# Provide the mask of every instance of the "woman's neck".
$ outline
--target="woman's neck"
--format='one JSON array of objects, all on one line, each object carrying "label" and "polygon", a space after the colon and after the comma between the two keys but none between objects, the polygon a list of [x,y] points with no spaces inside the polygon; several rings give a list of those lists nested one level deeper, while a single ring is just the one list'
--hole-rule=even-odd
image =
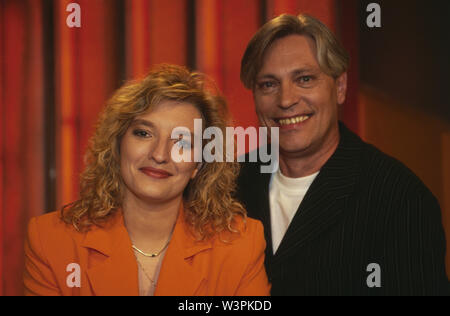
[{"label": "woman's neck", "polygon": [[158,203],[148,203],[139,199],[127,191],[123,204],[124,222],[134,246],[135,245],[143,250],[153,251],[162,244],[166,243],[170,237],[177,219],[182,200],[182,196],[169,201]]}]

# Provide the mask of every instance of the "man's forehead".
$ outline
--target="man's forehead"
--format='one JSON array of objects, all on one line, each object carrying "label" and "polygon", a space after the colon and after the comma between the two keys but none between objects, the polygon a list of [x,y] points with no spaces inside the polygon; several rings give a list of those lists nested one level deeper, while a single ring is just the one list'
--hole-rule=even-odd
[{"label": "man's forehead", "polygon": [[258,74],[258,77],[266,75],[266,73],[277,72],[281,71],[284,72],[300,72],[308,70],[315,70],[320,69],[316,56],[316,51],[314,41],[307,36],[299,35],[290,35],[276,40],[267,51],[264,56],[261,69]]},{"label": "man's forehead", "polygon": [[316,52],[316,45],[314,40],[310,37],[306,35],[292,34],[274,40],[267,49],[266,54],[267,55],[276,50],[279,52],[290,53],[294,50],[294,51],[299,49],[302,50],[307,51],[313,54]]}]

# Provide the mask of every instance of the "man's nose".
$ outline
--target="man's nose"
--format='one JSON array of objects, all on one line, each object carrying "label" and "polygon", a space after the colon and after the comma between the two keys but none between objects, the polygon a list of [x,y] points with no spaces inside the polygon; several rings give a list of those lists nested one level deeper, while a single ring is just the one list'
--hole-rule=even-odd
[{"label": "man's nose", "polygon": [[283,82],[281,85],[280,89],[279,104],[281,108],[287,109],[294,105],[298,102],[299,95],[297,90],[293,83],[289,82]]},{"label": "man's nose", "polygon": [[149,154],[149,158],[160,164],[169,162],[170,158],[171,146],[171,142],[167,141],[163,139],[159,139],[150,150]]}]

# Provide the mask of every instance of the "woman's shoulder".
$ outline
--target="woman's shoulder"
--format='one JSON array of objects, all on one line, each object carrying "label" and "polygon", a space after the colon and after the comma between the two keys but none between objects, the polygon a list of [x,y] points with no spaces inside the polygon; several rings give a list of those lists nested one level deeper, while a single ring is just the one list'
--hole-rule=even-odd
[{"label": "woman's shoulder", "polygon": [[233,232],[228,231],[221,234],[217,241],[216,246],[228,247],[228,248],[237,250],[238,251],[243,251],[248,252],[248,250],[254,247],[259,251],[263,251],[265,247],[264,231],[262,223],[258,220],[248,217],[244,217],[239,215],[234,217],[232,228]]},{"label": "woman's shoulder", "polygon": [[236,216],[235,220],[240,229],[243,230],[243,233],[248,235],[259,234],[263,233],[263,226],[260,220],[248,217]]},{"label": "woman's shoulder", "polygon": [[44,234],[49,235],[54,237],[61,235],[76,237],[80,237],[85,236],[87,232],[98,230],[109,230],[113,227],[117,226],[120,222],[121,217],[120,212],[113,212],[111,216],[109,216],[107,220],[98,225],[92,224],[88,227],[82,230],[77,230],[74,225],[63,220],[62,214],[60,210],[51,212],[31,218],[28,225],[28,230],[38,230],[40,234]]},{"label": "woman's shoulder", "polygon": [[73,233],[76,231],[73,225],[66,224],[62,219],[60,210],[47,213],[31,218],[29,224],[29,229],[37,229],[41,234],[45,233],[53,235],[60,233],[67,234]]},{"label": "woman's shoulder", "polygon": [[38,244],[49,250],[56,250],[65,244],[76,242],[76,240],[81,240],[83,233],[78,232],[73,225],[67,224],[62,220],[60,211],[54,211],[42,215],[31,218],[28,224],[28,234],[27,239],[31,246]]},{"label": "woman's shoulder", "polygon": [[255,237],[263,237],[263,227],[262,223],[258,220],[248,217],[237,216],[235,220],[241,234],[244,238],[249,238],[251,239]]},{"label": "woman's shoulder", "polygon": [[76,235],[83,234],[75,229],[74,225],[67,223],[63,220],[61,210],[57,211],[54,211],[37,216],[30,219],[29,224],[29,228],[35,228],[43,232],[40,233],[46,233],[54,236],[59,234],[68,235]]},{"label": "woman's shoulder", "polygon": [[[233,295],[268,295],[270,288],[265,271],[264,266],[265,249],[266,245],[262,223],[256,219],[239,217],[235,219],[233,229],[240,231],[236,233],[229,233],[221,240],[216,242],[212,252],[212,258],[209,262],[213,270],[219,266],[216,274],[217,278],[217,288],[224,288],[229,290],[224,293],[233,293]],[[231,236],[233,238],[226,238]]]},{"label": "woman's shoulder", "polygon": [[109,222],[103,227],[91,225],[90,229],[83,231],[79,231],[71,224],[65,222],[62,218],[60,210],[34,217],[29,221],[25,246],[25,253],[28,258],[40,258],[39,260],[56,266],[60,264],[67,264],[69,261],[84,255],[86,249],[85,245],[88,240],[89,234],[93,233],[91,238],[98,239],[100,244],[107,243],[110,232],[114,227],[118,227],[118,221],[112,220],[112,218],[121,218],[118,216],[112,216]]},{"label": "woman's shoulder", "polygon": [[55,211],[53,211],[45,213],[41,215],[36,216],[32,218],[31,217],[31,221],[35,221],[39,223],[39,224],[48,225],[57,225],[61,224],[59,222],[61,219],[61,211],[59,210]]}]

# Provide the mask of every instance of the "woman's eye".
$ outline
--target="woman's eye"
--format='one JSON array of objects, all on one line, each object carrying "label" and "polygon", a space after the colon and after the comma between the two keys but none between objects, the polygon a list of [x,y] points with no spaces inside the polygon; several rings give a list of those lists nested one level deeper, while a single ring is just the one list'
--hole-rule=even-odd
[{"label": "woman's eye", "polygon": [[188,141],[182,140],[177,141],[176,143],[179,148],[186,149],[191,149],[191,145]]},{"label": "woman's eye", "polygon": [[147,137],[151,137],[151,134],[148,132],[144,130],[143,130],[138,129],[133,131],[133,135],[140,137],[144,137],[143,138]]}]

